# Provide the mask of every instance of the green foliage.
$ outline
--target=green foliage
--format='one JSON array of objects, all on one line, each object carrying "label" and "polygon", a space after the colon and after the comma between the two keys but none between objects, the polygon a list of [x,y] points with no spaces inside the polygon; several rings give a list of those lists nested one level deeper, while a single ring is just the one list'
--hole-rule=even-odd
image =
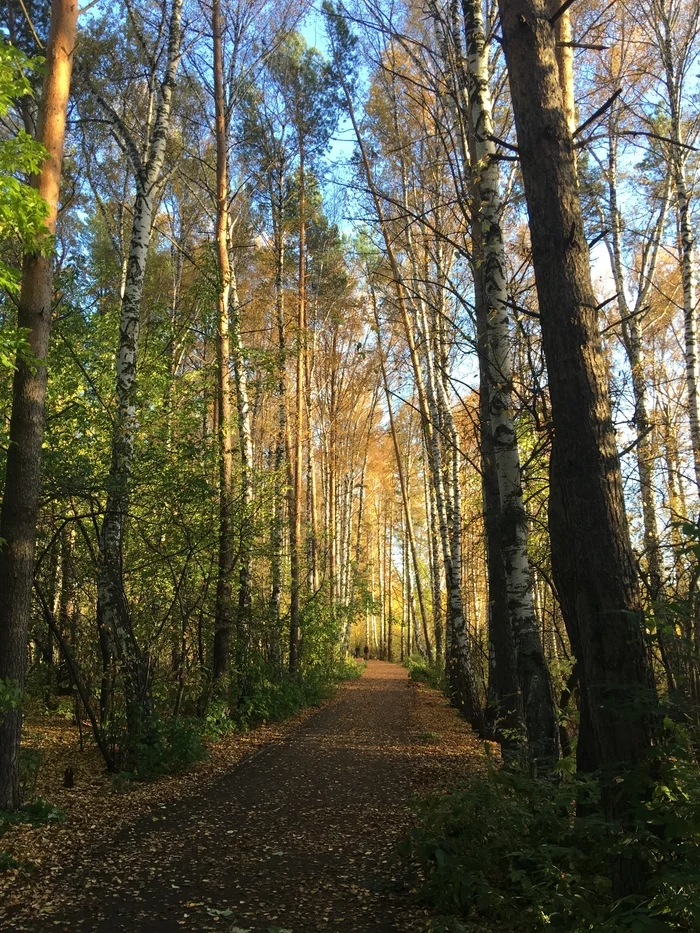
[{"label": "green foliage", "polygon": [[0,678],[0,716],[9,711],[20,708],[22,701],[22,692],[19,684],[16,680],[9,678],[4,679]]},{"label": "green foliage", "polygon": [[[46,205],[36,190],[21,180],[20,176],[39,172],[47,151],[20,128],[16,134],[0,141],[0,243],[16,240],[24,253],[50,247],[50,240],[45,238]],[[39,65],[39,59],[30,59],[14,47],[0,41],[0,117],[6,117],[16,99],[32,94],[28,74]],[[4,262],[0,262],[0,288],[16,291],[19,285],[19,272]],[[17,335],[11,335],[0,340],[0,364],[8,355],[13,341],[19,339]]]},{"label": "green foliage", "polygon": [[28,824],[32,826],[39,826],[47,823],[60,822],[66,818],[63,811],[40,797],[16,811],[8,812],[0,811],[0,837],[11,827],[17,824]]},{"label": "green foliage", "polygon": [[19,776],[23,799],[29,799],[34,796],[36,789],[38,778],[42,763],[42,752],[37,748],[20,748],[19,765]]},{"label": "green foliage", "polygon": [[429,664],[428,661],[419,655],[415,655],[405,660],[404,665],[408,670],[410,679],[417,682],[424,683],[441,692],[447,692],[447,685],[445,680],[444,671],[441,667]]},{"label": "green foliage", "polygon": [[232,731],[249,729],[266,722],[288,718],[306,707],[318,705],[330,696],[340,681],[361,676],[361,672],[355,662],[338,662],[327,668],[319,665],[297,675],[282,673],[275,667],[261,665],[251,673],[246,695],[240,698],[234,710],[221,698],[211,700],[203,717],[162,717],[155,714],[142,728],[139,740],[125,751],[133,770],[121,772],[113,777],[112,788],[115,792],[127,792],[134,780],[149,780],[165,774],[176,773],[207,757],[206,743],[219,741]]},{"label": "green foliage", "polygon": [[231,732],[236,730],[236,722],[231,718],[229,705],[226,701],[219,699],[214,699],[209,704],[203,720],[202,729],[203,738],[207,741],[214,743],[220,740]]},{"label": "green foliage", "polygon": [[330,696],[340,681],[360,676],[357,665],[351,662],[337,662],[329,668],[315,667],[297,675],[283,674],[270,671],[258,680],[250,696],[243,698],[233,718],[240,728],[248,728],[265,722],[279,720],[292,716],[306,707],[319,705]]},{"label": "green foliage", "polygon": [[[410,845],[427,873],[423,896],[448,919],[444,929],[465,930],[473,928],[506,931],[566,933],[634,933],[693,930],[700,927],[700,773],[695,763],[667,753],[648,768],[616,776],[611,783],[638,782],[639,807],[622,826],[606,822],[599,809],[601,776],[579,777],[562,785],[530,778],[525,773],[504,769],[470,779],[454,793],[430,799],[422,806],[420,825],[411,832]],[[621,855],[635,860],[650,879],[645,894],[614,902],[611,891],[610,866]]]},{"label": "green foliage", "polygon": [[168,719],[153,716],[142,731],[142,736],[133,750],[133,759],[135,763],[134,778],[141,780],[148,780],[161,775],[176,773],[185,769],[192,764],[205,758],[207,753],[203,743],[201,723],[191,718],[175,717]]},{"label": "green foliage", "polygon": [[[27,338],[28,330],[8,325],[0,329],[0,369],[13,370],[18,356],[27,361],[32,360],[33,355]],[[0,264],[0,286],[8,287],[7,282],[3,282],[2,275],[2,267]]]}]

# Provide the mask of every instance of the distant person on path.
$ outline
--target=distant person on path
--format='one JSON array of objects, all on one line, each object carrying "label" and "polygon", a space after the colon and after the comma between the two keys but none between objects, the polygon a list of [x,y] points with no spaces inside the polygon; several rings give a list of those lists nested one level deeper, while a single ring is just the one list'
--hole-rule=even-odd
[{"label": "distant person on path", "polygon": [[365,645],[364,650],[364,659],[366,663],[369,659],[369,649],[367,645]]},{"label": "distant person on path", "polygon": [[354,655],[355,659],[360,659],[360,648],[357,644],[354,650]]}]

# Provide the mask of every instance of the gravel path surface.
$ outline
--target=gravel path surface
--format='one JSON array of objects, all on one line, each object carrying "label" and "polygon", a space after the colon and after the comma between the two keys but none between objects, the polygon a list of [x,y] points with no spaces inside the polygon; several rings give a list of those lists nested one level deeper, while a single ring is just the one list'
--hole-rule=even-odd
[{"label": "gravel path surface", "polygon": [[344,685],[333,703],[317,713],[277,743],[266,746],[194,796],[154,809],[108,840],[94,843],[80,858],[80,877],[56,878],[61,904],[74,903],[75,911],[45,909],[41,920],[6,917],[3,931],[90,931],[96,933],[166,933],[220,930],[229,933],[311,933],[332,930],[348,933],[401,933],[421,927],[423,915],[412,900],[410,873],[391,856],[411,821],[410,801],[417,795],[450,783],[478,757],[478,746],[466,727],[435,693],[410,683],[403,667],[374,660],[360,680]]}]

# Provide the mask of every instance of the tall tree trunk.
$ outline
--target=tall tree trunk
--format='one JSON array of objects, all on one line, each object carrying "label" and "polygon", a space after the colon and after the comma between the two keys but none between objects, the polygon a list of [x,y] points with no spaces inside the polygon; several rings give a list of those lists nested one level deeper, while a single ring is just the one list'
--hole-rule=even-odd
[{"label": "tall tree trunk", "polygon": [[[621,479],[590,270],[590,261],[577,186],[572,139],[564,111],[555,55],[554,34],[542,0],[499,0],[506,56],[530,226],[545,357],[548,369],[557,468],[552,477],[569,528],[576,528],[576,535],[566,543],[575,556],[576,611],[583,689],[587,691],[596,752],[601,766],[643,761],[652,743],[653,720],[647,711],[631,717],[621,708],[631,695],[646,697],[645,711],[653,703],[654,687],[643,633],[638,587],[623,500]],[[632,860],[617,864],[614,881],[617,896],[637,888]],[[624,793],[604,796],[608,817],[621,816],[630,802]]]},{"label": "tall tree trunk", "polygon": [[429,562],[431,573],[433,620],[435,638],[436,661],[440,664],[445,663],[445,652],[443,618],[443,581],[444,573],[439,554],[440,549],[436,516],[437,508],[435,500],[435,489],[429,478],[429,471],[425,471],[424,479],[426,510],[428,518],[428,540]]},{"label": "tall tree trunk", "polygon": [[92,88],[93,92],[112,125],[115,134],[122,140],[131,160],[137,189],[126,276],[121,307],[115,390],[117,408],[112,427],[110,471],[107,482],[107,501],[100,536],[100,563],[97,582],[98,600],[98,626],[108,635],[111,648],[117,655],[123,678],[129,740],[135,739],[150,710],[148,675],[133,630],[123,577],[124,535],[129,512],[130,484],[137,430],[136,381],[142,295],[159,183],[164,163],[176,74],[180,59],[182,0],[173,0],[170,18],[165,70],[155,116],[150,125],[143,158],[120,117],[106,100]]},{"label": "tall tree trunk", "polygon": [[[278,643],[280,637],[283,547],[283,491],[285,483],[283,476],[285,462],[289,470],[287,459],[287,357],[284,312],[284,290],[283,285],[284,263],[284,232],[282,226],[282,195],[280,189],[279,210],[273,209],[275,248],[275,311],[278,340],[277,363],[277,383],[276,388],[278,412],[277,417],[278,426],[275,447],[274,511],[271,532],[272,555],[271,560],[271,585],[270,610],[272,619],[274,644]],[[272,183],[270,189],[272,202],[275,200]]]},{"label": "tall tree trunk", "polygon": [[499,172],[493,133],[487,46],[480,0],[463,0],[468,66],[466,74],[470,117],[470,140],[474,156],[474,187],[476,207],[473,223],[479,225],[479,241],[482,263],[478,271],[481,281],[478,295],[485,305],[479,312],[486,338],[489,409],[495,468],[498,480],[500,503],[500,539],[506,575],[507,594],[532,765],[535,773],[550,773],[558,757],[558,726],[552,687],[535,614],[528,550],[528,520],[523,499],[520,462],[512,408],[513,369],[508,312],[505,246],[503,238]]},{"label": "tall tree trunk", "polygon": [[231,343],[230,324],[231,270],[229,257],[228,166],[226,114],[224,84],[223,43],[220,0],[212,0],[212,15],[216,153],[216,252],[218,272],[217,331],[217,398],[218,420],[219,498],[219,536],[212,672],[215,681],[224,681],[230,671],[230,647],[233,618],[233,581],[235,558],[234,519],[234,485],[232,419],[232,393],[230,375]]},{"label": "tall tree trunk", "polygon": [[385,582],[387,595],[387,660],[392,663],[394,659],[393,650],[393,609],[392,590],[393,568],[393,499],[391,499],[389,505],[388,537],[387,552],[387,566]]},{"label": "tall tree trunk", "polygon": [[245,695],[248,689],[247,674],[249,663],[248,657],[252,616],[252,533],[251,525],[253,518],[253,450],[248,385],[241,334],[241,309],[238,297],[235,273],[232,268],[230,277],[231,289],[231,325],[230,338],[237,406],[237,418],[241,466],[241,500],[243,509],[240,520],[239,573],[239,586],[236,622],[236,653],[239,684],[239,691]]},{"label": "tall tree trunk", "polygon": [[302,524],[302,494],[305,360],[306,346],[306,234],[304,176],[304,153],[301,145],[299,173],[300,183],[299,206],[299,268],[297,324],[296,373],[296,432],[294,446],[293,486],[290,499],[290,535],[291,581],[290,625],[289,667],[292,672],[297,670],[299,662],[300,628],[301,546]]},{"label": "tall tree trunk", "polygon": [[[5,484],[0,521],[0,681],[16,691],[18,702],[16,708],[5,711],[0,719],[0,810],[15,810],[22,804],[18,763],[23,713],[19,702],[23,696],[27,657],[27,643],[33,584],[35,544],[41,485],[40,464],[45,425],[45,405],[47,378],[46,361],[52,320],[53,255],[36,253],[24,257],[17,326],[25,329],[34,360],[18,357],[14,377]],[[45,147],[48,155],[39,174],[31,182],[47,205],[46,227],[49,235],[55,234],[58,211],[66,119],[77,27],[78,0],[53,0],[50,31],[46,49],[46,69],[39,112],[37,138]]]},{"label": "tall tree trunk", "polygon": [[333,333],[331,348],[331,365],[329,379],[328,473],[328,538],[329,604],[332,622],[334,622],[337,599],[338,577],[337,504],[337,452],[336,431],[337,409],[337,327]]},{"label": "tall tree trunk", "polygon": [[[494,732],[507,755],[520,745],[525,732],[523,700],[519,685],[515,646],[508,604],[507,581],[503,552],[500,539],[501,529],[500,521],[501,505],[489,411],[489,396],[484,327],[479,327],[480,417],[481,422],[480,443],[484,527],[485,531],[489,602],[489,637],[490,655],[489,700],[495,706],[486,712],[487,721],[493,724]],[[477,308],[483,308],[484,304],[477,295]],[[478,293],[479,277],[475,276]]]}]

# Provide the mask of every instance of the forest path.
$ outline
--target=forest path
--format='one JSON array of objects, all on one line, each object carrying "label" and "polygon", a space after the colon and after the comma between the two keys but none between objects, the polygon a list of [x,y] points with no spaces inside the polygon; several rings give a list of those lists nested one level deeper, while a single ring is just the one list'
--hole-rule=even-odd
[{"label": "forest path", "polygon": [[333,930],[348,933],[401,933],[420,926],[421,911],[410,904],[410,879],[390,856],[411,822],[410,800],[420,794],[450,783],[479,758],[478,745],[466,726],[438,694],[410,682],[402,666],[371,660],[363,678],[342,686],[335,701],[288,734],[282,741],[263,748],[196,795],[154,811],[151,819],[140,819],[91,852],[87,873],[71,880],[81,907],[70,914],[54,911],[37,926],[25,921],[4,930],[59,930],[104,933],[154,933],[281,930],[302,933]]}]

